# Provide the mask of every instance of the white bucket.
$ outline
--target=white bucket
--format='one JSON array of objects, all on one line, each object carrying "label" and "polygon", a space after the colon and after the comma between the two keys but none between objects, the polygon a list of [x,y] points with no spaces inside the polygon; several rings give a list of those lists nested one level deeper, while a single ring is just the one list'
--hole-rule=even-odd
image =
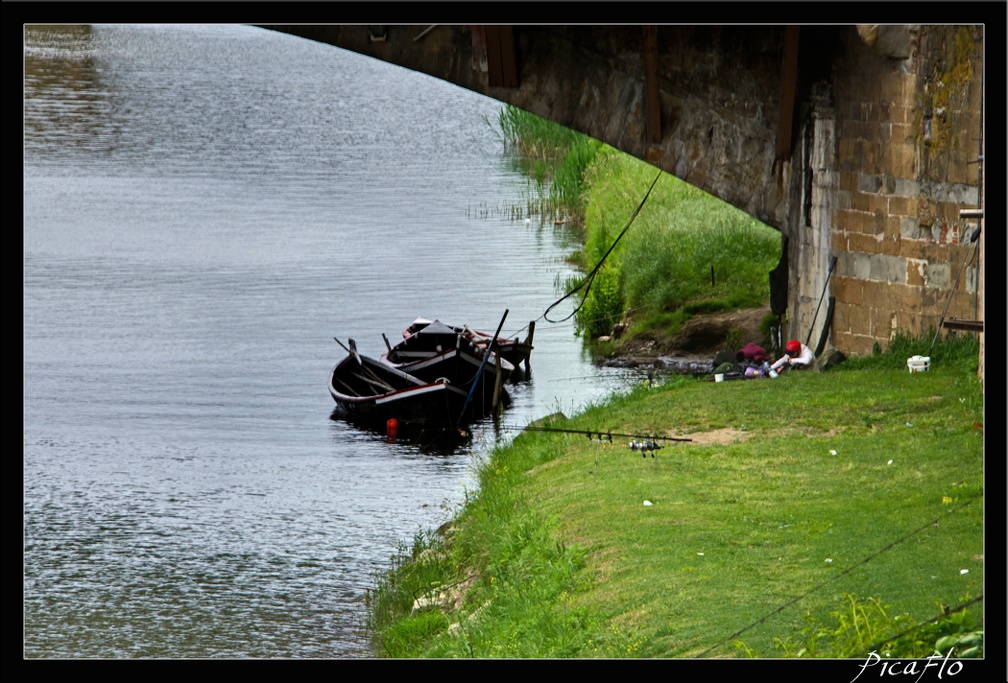
[{"label": "white bucket", "polygon": [[724,374],[719,373],[714,375],[715,381],[716,382],[723,382],[724,378]]},{"label": "white bucket", "polygon": [[907,365],[910,373],[925,372],[929,370],[930,362],[930,357],[919,356],[918,354],[907,359]]}]

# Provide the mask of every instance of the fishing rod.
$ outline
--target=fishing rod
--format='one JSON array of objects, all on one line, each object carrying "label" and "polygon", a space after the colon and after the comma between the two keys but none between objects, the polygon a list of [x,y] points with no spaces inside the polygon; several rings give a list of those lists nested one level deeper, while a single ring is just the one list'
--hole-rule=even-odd
[{"label": "fishing rod", "polygon": [[[951,289],[937,329],[931,344],[928,355],[932,353],[936,342],[944,323],[947,312],[961,275],[966,264],[972,255],[969,248],[961,265]],[[978,249],[977,241],[981,233],[981,226],[978,226],[971,235],[970,242],[974,245],[973,250]],[[969,212],[971,218],[973,212]],[[960,211],[960,216],[964,213]]]},{"label": "fishing rod", "polygon": [[679,442],[692,442],[691,438],[660,436],[648,434],[644,435],[638,434],[629,434],[609,432],[604,432],[596,430],[581,430],[541,427],[510,425],[501,425],[500,429],[511,429],[525,431],[535,431],[586,435],[589,440],[593,440],[596,436],[600,442],[605,438],[611,443],[613,437],[648,440],[661,440]]}]

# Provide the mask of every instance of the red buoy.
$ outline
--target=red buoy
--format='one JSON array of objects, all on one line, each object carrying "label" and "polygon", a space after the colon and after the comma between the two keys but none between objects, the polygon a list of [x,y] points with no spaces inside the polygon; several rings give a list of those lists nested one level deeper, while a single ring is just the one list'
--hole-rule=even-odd
[{"label": "red buoy", "polygon": [[388,418],[386,425],[386,429],[387,437],[391,439],[395,439],[397,435],[398,429],[398,422],[396,418]]}]

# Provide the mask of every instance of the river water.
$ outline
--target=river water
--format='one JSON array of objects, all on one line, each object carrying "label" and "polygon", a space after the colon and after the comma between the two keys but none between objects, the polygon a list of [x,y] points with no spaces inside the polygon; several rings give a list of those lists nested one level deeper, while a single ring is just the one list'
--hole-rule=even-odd
[{"label": "river water", "polygon": [[[511,429],[558,410],[570,414],[634,381],[625,370],[593,366],[571,324],[550,324],[540,318],[569,270],[562,257],[574,247],[562,231],[514,212],[527,203],[527,184],[493,128],[501,104],[446,83],[311,41],[239,25],[101,25],[29,27],[25,30],[23,287],[23,561],[24,657],[31,658],[369,658],[365,597],[402,543],[445,522],[474,485],[473,466]],[[333,419],[326,374],[345,353],[332,338],[354,338],[362,351],[375,356],[418,315],[494,330],[507,309],[505,335],[537,319],[530,377],[509,387],[512,401],[498,423],[475,424],[471,441],[449,451],[389,440]]]}]

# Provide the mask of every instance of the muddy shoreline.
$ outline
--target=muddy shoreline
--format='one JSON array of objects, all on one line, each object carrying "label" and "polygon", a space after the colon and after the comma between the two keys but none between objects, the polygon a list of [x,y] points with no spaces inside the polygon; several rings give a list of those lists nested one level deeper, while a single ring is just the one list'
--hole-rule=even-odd
[{"label": "muddy shoreline", "polygon": [[707,375],[713,372],[715,355],[726,350],[733,352],[749,343],[754,343],[769,350],[761,324],[769,312],[769,308],[754,308],[744,310],[698,315],[686,322],[676,336],[663,336],[652,333],[644,337],[618,340],[608,357],[598,358],[595,363],[608,367],[633,368],[652,368],[658,371],[697,376]]}]

